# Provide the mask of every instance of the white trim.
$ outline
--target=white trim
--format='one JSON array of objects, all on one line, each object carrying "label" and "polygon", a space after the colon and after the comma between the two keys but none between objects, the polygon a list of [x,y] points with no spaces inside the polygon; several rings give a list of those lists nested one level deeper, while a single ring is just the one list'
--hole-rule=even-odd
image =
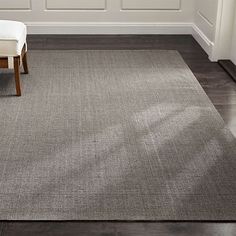
[{"label": "white trim", "polygon": [[214,61],[214,58],[212,56],[212,49],[213,51],[214,43],[199,29],[194,23],[192,26],[192,34],[195,39],[205,51],[209,56],[209,59],[212,61]]},{"label": "white trim", "polygon": [[216,22],[215,43],[215,44],[212,51],[212,56],[213,60],[226,59],[230,59],[231,52],[232,48],[231,49],[233,34],[233,27],[235,15],[235,10],[236,4],[235,0],[230,0],[226,1],[222,0],[218,0],[217,20]]},{"label": "white trim", "polygon": [[73,22],[25,22],[28,28],[28,33],[31,34],[192,34],[192,23],[148,23],[139,22],[137,23],[125,23],[119,22],[115,23],[99,22],[101,23],[93,22],[85,22],[81,23]]}]

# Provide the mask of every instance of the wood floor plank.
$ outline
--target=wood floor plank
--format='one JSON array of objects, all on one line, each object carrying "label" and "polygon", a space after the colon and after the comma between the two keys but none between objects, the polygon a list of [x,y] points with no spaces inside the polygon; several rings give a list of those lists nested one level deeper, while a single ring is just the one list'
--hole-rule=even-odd
[{"label": "wood floor plank", "polygon": [[3,236],[3,231],[5,223],[4,222],[0,222],[0,236]]},{"label": "wood floor plank", "polygon": [[15,222],[13,223],[7,223],[7,227],[5,227],[3,236],[37,236],[41,235],[46,236],[76,236],[80,235],[85,236],[155,236],[159,235],[164,236],[217,236],[215,235],[224,236],[234,236],[236,231],[236,224],[229,224],[221,223],[223,224],[211,223],[122,223],[116,222],[104,223],[95,222],[91,223],[75,222],[53,222],[49,223],[49,222],[20,223]]},{"label": "wood floor plank", "polygon": [[228,60],[220,60],[219,63],[226,72],[229,73],[229,74],[236,83],[236,67],[233,63],[232,61]]},{"label": "wood floor plank", "polygon": [[92,223],[70,222],[31,222],[14,222],[10,223],[10,221],[5,228],[3,236],[42,236],[40,235],[47,236],[76,236],[80,235],[87,236],[116,236],[116,233],[114,224],[108,223]]}]

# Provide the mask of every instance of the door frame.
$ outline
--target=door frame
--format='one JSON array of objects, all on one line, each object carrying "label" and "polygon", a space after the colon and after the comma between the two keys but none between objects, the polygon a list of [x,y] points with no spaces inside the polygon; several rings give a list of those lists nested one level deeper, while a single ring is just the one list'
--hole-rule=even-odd
[{"label": "door frame", "polygon": [[236,2],[235,0],[218,0],[217,17],[215,29],[215,37],[214,44],[212,48],[212,52],[210,56],[211,61],[216,61],[226,59],[230,59],[231,55],[231,49],[233,33],[233,28],[235,16],[235,12]]}]

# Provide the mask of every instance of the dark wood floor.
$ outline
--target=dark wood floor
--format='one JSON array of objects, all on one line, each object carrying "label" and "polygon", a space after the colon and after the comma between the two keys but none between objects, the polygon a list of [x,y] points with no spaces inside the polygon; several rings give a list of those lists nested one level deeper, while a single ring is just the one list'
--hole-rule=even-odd
[{"label": "dark wood floor", "polygon": [[1,236],[42,236],[110,236],[236,236],[236,224],[230,223],[226,224],[214,223],[215,224],[205,223],[118,223],[107,223],[103,222],[91,223],[75,222],[71,222],[63,223],[56,222],[52,223],[6,223],[3,225],[2,232]]},{"label": "dark wood floor", "polygon": [[[236,137],[236,84],[227,73],[223,70],[219,64],[210,62],[206,54],[191,36],[163,36],[147,35],[143,36],[127,35],[119,36],[115,35],[105,36],[96,36],[40,35],[41,36],[32,35],[28,37],[28,48],[36,50],[55,50],[59,49],[63,50],[102,49],[107,50],[111,49],[115,50],[122,49],[149,49],[172,50],[178,50],[196,77],[232,132]],[[234,223],[226,223],[220,222],[216,223],[204,222],[193,222],[189,223],[183,222],[158,222],[154,223],[134,222],[0,222],[0,236],[32,236],[36,235],[51,236],[59,236],[63,235],[70,236],[78,235],[89,236],[167,236],[236,236],[236,218]]]},{"label": "dark wood floor", "polygon": [[230,75],[235,82],[236,82],[236,65],[234,64],[233,63],[231,60],[220,60],[219,63],[224,70]]}]

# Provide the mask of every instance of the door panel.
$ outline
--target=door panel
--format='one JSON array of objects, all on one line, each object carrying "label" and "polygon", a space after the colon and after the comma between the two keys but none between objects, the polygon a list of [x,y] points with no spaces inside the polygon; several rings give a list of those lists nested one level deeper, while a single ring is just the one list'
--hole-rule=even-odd
[{"label": "door panel", "polygon": [[48,0],[46,2],[47,9],[63,10],[69,10],[69,9],[73,10],[77,9],[78,10],[101,10],[106,8],[106,0],[92,0],[94,1],[88,0]]},{"label": "door panel", "polygon": [[31,7],[31,0],[0,0],[0,9],[9,9],[13,10],[24,9],[30,9]]},{"label": "door panel", "polygon": [[133,10],[149,10],[147,9],[154,10],[176,10],[180,9],[181,0],[122,0],[122,9]]}]

